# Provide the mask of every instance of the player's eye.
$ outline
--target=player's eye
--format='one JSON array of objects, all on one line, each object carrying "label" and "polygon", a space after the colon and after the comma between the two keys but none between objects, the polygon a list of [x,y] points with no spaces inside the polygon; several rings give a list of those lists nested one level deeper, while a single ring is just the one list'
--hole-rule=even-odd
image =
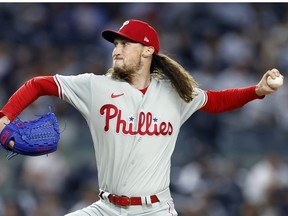
[{"label": "player's eye", "polygon": [[129,45],[130,43],[126,41],[125,43],[124,41],[122,45],[125,47]]},{"label": "player's eye", "polygon": [[124,47],[128,45],[130,43],[127,41],[119,41],[121,42],[117,41],[114,41],[114,45],[115,47],[119,45],[124,46]]}]

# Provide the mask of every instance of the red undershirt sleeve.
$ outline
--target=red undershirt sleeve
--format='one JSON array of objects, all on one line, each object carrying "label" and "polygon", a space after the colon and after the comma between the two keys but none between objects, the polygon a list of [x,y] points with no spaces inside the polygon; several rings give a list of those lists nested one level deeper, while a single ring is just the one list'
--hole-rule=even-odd
[{"label": "red undershirt sleeve", "polygon": [[15,118],[17,116],[27,107],[35,101],[38,97],[46,95],[54,96],[58,96],[58,88],[56,84],[53,76],[39,76],[33,78],[29,80],[25,83],[10,97],[8,101],[0,111],[0,117],[3,117],[4,115],[8,117],[10,121],[13,121]]},{"label": "red undershirt sleeve", "polygon": [[239,108],[243,106],[247,103],[255,99],[262,99],[266,96],[258,96],[255,91],[256,86],[248,86],[250,87],[241,88],[227,89],[219,91],[214,91],[208,90],[204,92],[207,94],[207,99],[206,103],[200,110],[205,112],[214,114],[219,113],[221,113],[233,110]]}]

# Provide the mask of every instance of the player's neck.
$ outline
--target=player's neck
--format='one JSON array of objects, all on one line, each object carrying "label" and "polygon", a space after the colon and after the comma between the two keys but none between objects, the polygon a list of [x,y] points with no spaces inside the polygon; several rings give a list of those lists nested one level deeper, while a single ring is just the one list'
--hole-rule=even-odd
[{"label": "player's neck", "polygon": [[150,70],[151,62],[149,63],[148,61],[148,64],[146,59],[146,61],[142,60],[145,62],[142,62],[142,67],[137,71],[136,72],[133,76],[131,81],[131,85],[138,89],[144,89],[148,86],[149,86],[151,79]]},{"label": "player's neck", "polygon": [[144,89],[148,86],[149,86],[151,79],[150,74],[146,76],[137,76],[137,74],[134,78],[133,76],[132,83],[131,83],[135,88],[140,89]]}]

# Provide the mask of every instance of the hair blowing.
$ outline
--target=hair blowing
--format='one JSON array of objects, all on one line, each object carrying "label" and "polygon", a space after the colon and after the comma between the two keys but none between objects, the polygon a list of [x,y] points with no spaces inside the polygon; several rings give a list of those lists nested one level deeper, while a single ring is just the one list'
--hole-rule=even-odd
[{"label": "hair blowing", "polygon": [[198,85],[197,83],[194,79],[181,65],[169,57],[163,54],[154,54],[152,60],[152,62],[150,70],[151,75],[155,76],[159,78],[168,78],[171,82],[171,84],[175,89],[180,97],[186,102],[188,102],[192,101],[195,96],[194,92],[194,88],[199,86]]}]

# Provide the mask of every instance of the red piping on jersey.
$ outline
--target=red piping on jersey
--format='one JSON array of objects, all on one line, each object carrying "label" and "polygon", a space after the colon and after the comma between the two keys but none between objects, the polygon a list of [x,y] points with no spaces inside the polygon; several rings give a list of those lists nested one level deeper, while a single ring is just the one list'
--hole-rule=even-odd
[{"label": "red piping on jersey", "polygon": [[59,82],[56,76],[54,76],[54,80],[58,88],[58,95],[60,99],[63,99],[64,98],[63,94],[62,87]]}]

